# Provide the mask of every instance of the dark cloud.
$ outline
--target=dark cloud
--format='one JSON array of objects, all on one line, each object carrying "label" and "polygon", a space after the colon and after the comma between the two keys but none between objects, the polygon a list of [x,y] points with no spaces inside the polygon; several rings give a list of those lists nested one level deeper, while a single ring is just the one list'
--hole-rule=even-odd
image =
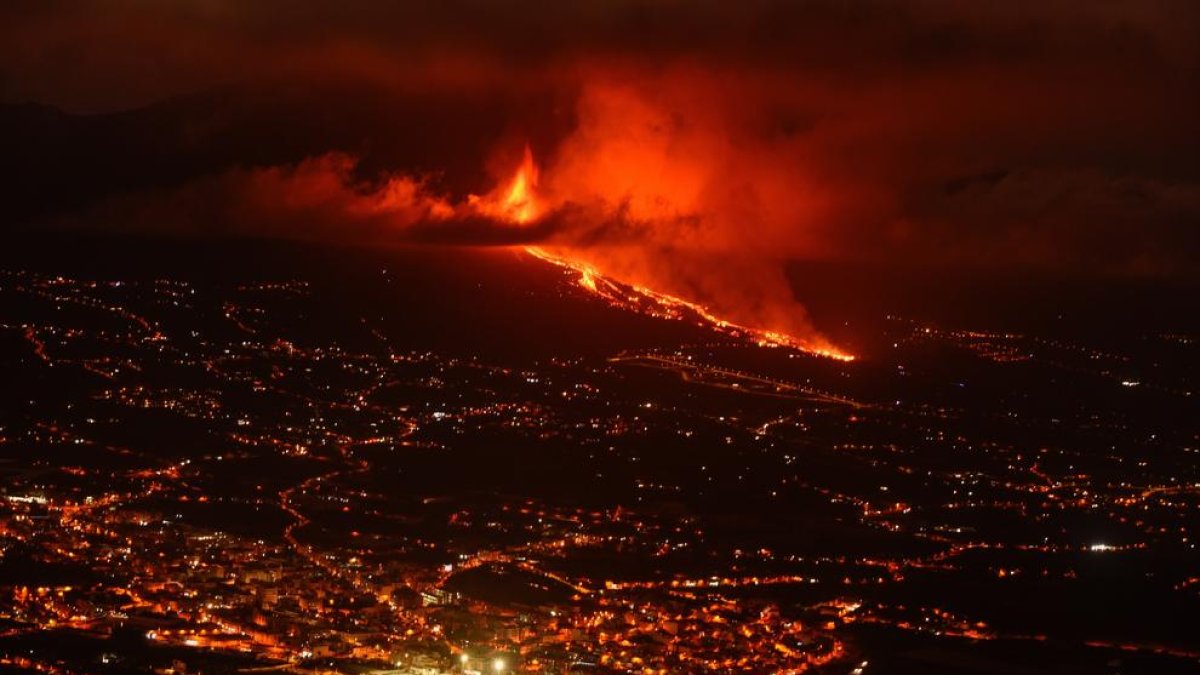
[{"label": "dark cloud", "polygon": [[689,59],[749,68],[825,74],[840,78],[909,77],[933,70],[1012,64],[1038,79],[1037,68],[1076,62],[1089,69],[1137,70],[1160,78],[1195,69],[1200,21],[1195,5],[1187,0],[981,3],[935,0],[843,2],[837,1],[616,0],[568,2],[461,0],[391,3],[386,2],[187,0],[155,3],[142,0],[16,0],[4,4],[0,37],[8,96],[80,108],[130,106],[218,85],[264,77],[349,78],[399,86],[481,86],[491,82],[509,86],[570,69],[581,59],[628,60],[651,65]]},{"label": "dark cloud", "polygon": [[[372,238],[396,233],[421,240],[509,243],[546,239],[582,248],[619,267],[610,251],[636,248],[636,266],[682,269],[665,283],[684,289],[713,284],[698,273],[711,259],[871,258],[995,265],[997,260],[1084,270],[1194,274],[1200,213],[1200,6],[1191,1],[994,3],[941,1],[807,2],[483,2],[375,3],[98,0],[17,0],[0,7],[0,97],[46,103],[86,116],[24,110],[7,129],[11,172],[19,173],[8,220],[124,223],[196,232],[246,229],[280,236]],[[501,182],[525,141],[534,145],[557,216],[524,233],[476,218],[422,223],[415,213],[363,215],[359,198],[400,175],[450,203]],[[278,206],[304,171],[329,160],[331,152],[351,153],[350,165],[324,168],[344,190],[325,201]]]}]

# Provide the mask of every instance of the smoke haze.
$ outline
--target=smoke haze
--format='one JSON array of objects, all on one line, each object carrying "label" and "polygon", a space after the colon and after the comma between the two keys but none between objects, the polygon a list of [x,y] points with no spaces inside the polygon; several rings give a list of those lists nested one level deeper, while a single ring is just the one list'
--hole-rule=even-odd
[{"label": "smoke haze", "polygon": [[[364,4],[200,1],[128,2],[14,2],[0,11],[0,97],[60,108],[5,105],[9,169],[21,174],[10,198],[9,228],[72,227],[205,234],[247,234],[319,240],[487,245],[537,244],[569,253],[610,274],[703,302],[754,325],[809,330],[783,273],[788,260],[860,260],[1127,275],[1194,276],[1200,249],[1200,11],[1190,2],[993,3],[923,2],[646,2]],[[509,181],[528,143],[540,168],[538,219],[519,226],[470,206],[470,195],[487,195]],[[105,168],[118,156],[134,167],[115,178]]]}]

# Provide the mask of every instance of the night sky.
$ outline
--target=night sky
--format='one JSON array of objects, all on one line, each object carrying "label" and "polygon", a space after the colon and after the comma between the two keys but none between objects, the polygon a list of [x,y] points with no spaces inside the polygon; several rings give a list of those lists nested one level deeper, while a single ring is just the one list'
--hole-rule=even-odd
[{"label": "night sky", "polygon": [[[1200,247],[1200,10],[1195,2],[476,2],[396,3],[392,2],[8,1],[0,10],[0,135],[6,179],[4,229],[73,228],[201,234],[263,235],[339,241],[548,242],[575,250],[618,275],[671,266],[654,281],[705,297],[703,274],[718,262],[743,269],[786,259],[857,260],[1146,276],[1193,276]],[[488,191],[507,180],[528,143],[540,169],[546,207],[536,226],[512,232],[484,218],[430,219],[430,209]]]}]

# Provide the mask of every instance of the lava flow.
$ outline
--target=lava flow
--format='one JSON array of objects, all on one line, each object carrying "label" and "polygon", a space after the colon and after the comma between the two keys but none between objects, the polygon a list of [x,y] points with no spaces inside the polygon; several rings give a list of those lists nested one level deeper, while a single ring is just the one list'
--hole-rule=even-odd
[{"label": "lava flow", "polygon": [[[577,273],[579,286],[614,306],[660,318],[678,320],[694,319],[700,324],[724,333],[747,338],[763,346],[784,346],[814,355],[851,362],[855,357],[823,343],[816,344],[782,332],[737,324],[714,314],[707,306],[626,280],[606,275],[593,265],[561,247],[555,247],[553,251],[540,246],[526,246],[523,250],[536,258]],[[546,205],[536,192],[539,175],[530,148],[526,147],[521,165],[509,183],[486,197],[472,199],[473,207],[487,215],[519,225],[534,223],[546,213]]]}]

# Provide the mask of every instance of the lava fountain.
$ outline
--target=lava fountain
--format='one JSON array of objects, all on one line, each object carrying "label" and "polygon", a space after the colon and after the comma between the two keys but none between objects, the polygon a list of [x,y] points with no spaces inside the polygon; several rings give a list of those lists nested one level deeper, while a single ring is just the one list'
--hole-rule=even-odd
[{"label": "lava fountain", "polygon": [[[546,246],[523,246],[525,253],[575,274],[579,286],[613,306],[660,318],[676,320],[692,320],[708,328],[749,339],[763,346],[788,347],[811,354],[843,361],[852,361],[854,356],[840,350],[818,335],[798,336],[767,326],[742,325],[729,320],[704,304],[654,289],[640,280],[611,274],[599,268],[588,255],[588,248],[556,243]],[[553,211],[548,201],[538,194],[539,171],[530,148],[526,146],[521,162],[510,179],[485,196],[472,196],[468,203],[480,214],[517,227],[534,225]]]}]

